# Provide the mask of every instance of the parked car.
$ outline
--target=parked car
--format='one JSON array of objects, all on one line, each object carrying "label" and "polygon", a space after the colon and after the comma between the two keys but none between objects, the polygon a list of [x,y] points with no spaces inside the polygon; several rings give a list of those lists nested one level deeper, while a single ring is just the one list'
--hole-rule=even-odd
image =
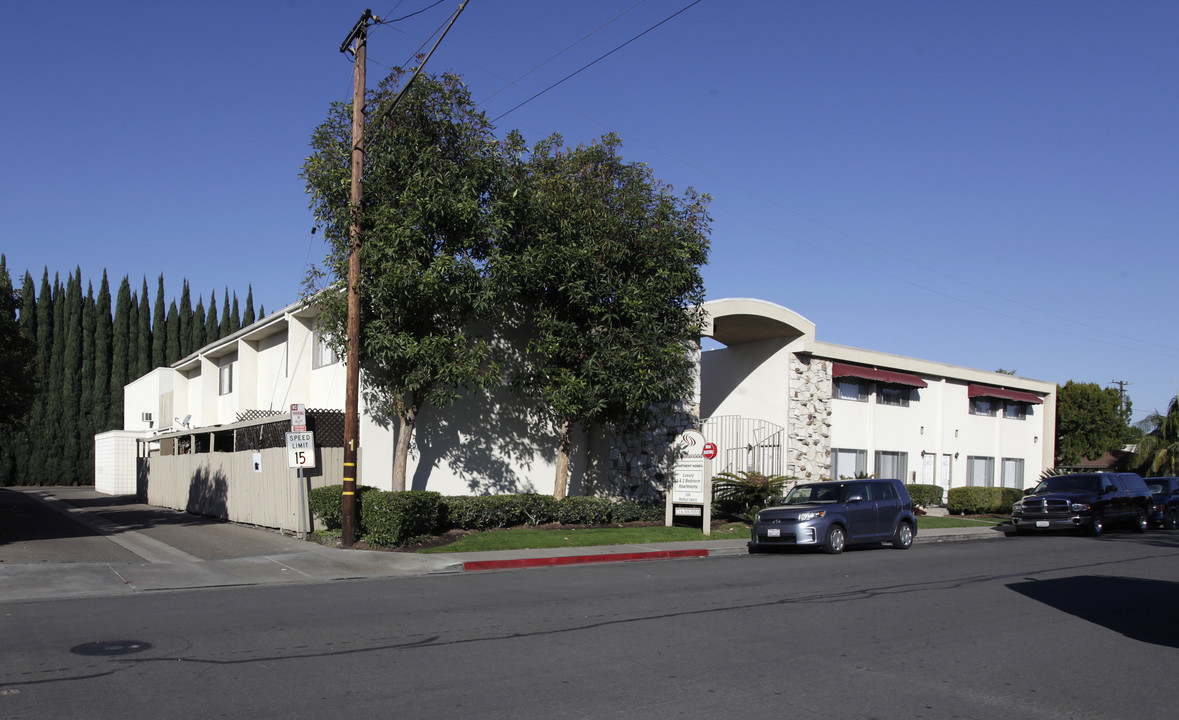
[{"label": "parked car", "polygon": [[910,496],[902,481],[895,479],[871,479],[821,482],[795,486],[779,506],[763,509],[755,517],[748,546],[750,554],[774,547],[799,546],[821,547],[825,553],[838,554],[851,544],[891,542],[895,548],[909,549],[918,530]]},{"label": "parked car", "polygon": [[1179,529],[1179,477],[1155,477],[1144,480],[1153,495],[1153,502],[1149,516],[1150,524],[1170,530]]},{"label": "parked car", "polygon": [[1154,498],[1141,477],[1132,473],[1082,473],[1047,477],[1034,488],[1025,492],[1025,497],[1013,504],[1012,521],[1017,533],[1025,534],[1040,530],[1056,530],[1065,529],[1085,531],[1094,536],[1100,536],[1108,525],[1127,525],[1137,532],[1144,532],[1147,527],[1150,509]]}]

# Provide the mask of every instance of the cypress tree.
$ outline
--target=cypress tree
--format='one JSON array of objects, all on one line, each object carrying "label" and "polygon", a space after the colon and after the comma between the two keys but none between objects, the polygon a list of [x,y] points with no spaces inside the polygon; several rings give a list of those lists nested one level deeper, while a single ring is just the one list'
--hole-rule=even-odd
[{"label": "cypress tree", "polygon": [[230,306],[228,290],[226,287],[225,291],[219,330],[219,337],[223,338],[231,334],[230,325]]},{"label": "cypress tree", "polygon": [[151,365],[153,369],[167,365],[166,341],[167,341],[163,274],[159,276],[153,316]]},{"label": "cypress tree", "polygon": [[207,341],[206,339],[205,322],[206,320],[203,299],[198,297],[197,305],[194,311],[193,320],[191,324],[192,337],[191,342],[194,352],[204,347]]},{"label": "cypress tree", "polygon": [[[4,255],[0,253],[0,486],[15,484],[20,478],[18,467],[23,461],[27,436],[29,415],[36,398],[37,385],[34,371],[36,356],[33,335],[29,334],[32,322],[24,317],[33,314],[33,304],[25,305],[24,301],[29,295],[31,280],[26,273],[26,287],[19,295],[14,292]],[[0,518],[0,529],[4,522]]]},{"label": "cypress tree", "polygon": [[113,327],[111,373],[109,385],[110,402],[108,415],[104,425],[96,429],[100,432],[123,427],[123,390],[128,381],[131,293],[128,279],[126,275],[121,282],[116,301]]},{"label": "cypress tree", "polygon": [[193,314],[189,284],[187,280],[183,280],[181,298],[179,308],[179,340],[180,358],[186,357],[192,353],[195,348],[192,347],[192,326]]},{"label": "cypress tree", "polygon": [[94,447],[93,438],[95,431],[93,409],[94,404],[95,366],[96,301],[94,295],[92,283],[88,283],[87,293],[83,302],[82,323],[82,350],[80,383],[81,391],[78,414],[79,434],[81,438],[79,470],[85,473],[80,476],[88,479],[88,484],[93,484],[94,456]]},{"label": "cypress tree", "polygon": [[213,343],[220,339],[219,324],[214,290],[214,292],[211,292],[209,309],[205,319],[206,339],[206,343]]},{"label": "cypress tree", "polygon": [[111,294],[107,273],[104,269],[99,291],[95,304],[94,331],[94,383],[91,416],[91,430],[98,433],[100,427],[105,428],[110,412],[110,386],[112,374],[112,351],[113,323],[111,313]]},{"label": "cypress tree", "polygon": [[59,483],[77,485],[83,479],[80,474],[82,457],[80,445],[82,429],[79,422],[81,390],[83,305],[81,291],[81,271],[79,266],[74,273],[68,277],[63,314],[65,325],[63,329],[64,344],[62,350],[61,366],[62,380],[59,386],[62,442],[59,453],[62,467]]},{"label": "cypress tree", "polygon": [[256,320],[253,304],[252,289],[252,283],[248,288],[247,298],[245,304],[245,309],[242,321],[243,326],[247,327],[253,324]]},{"label": "cypress tree", "polygon": [[[131,290],[128,279],[129,301],[127,319],[127,361],[125,370],[127,382],[130,382],[136,378],[135,371],[138,353],[138,309],[139,303],[137,294]],[[117,429],[124,427],[121,419]]]},{"label": "cypress tree", "polygon": [[35,401],[30,420],[28,454],[25,483],[32,485],[43,484],[48,465],[46,439],[52,406],[50,398],[51,388],[48,384],[52,353],[54,302],[47,268],[45,268],[41,279],[36,303],[35,318],[37,345],[36,373],[41,391]]},{"label": "cypress tree", "polygon": [[165,359],[165,364],[170,366],[181,358],[180,351],[180,332],[179,315],[175,299],[169,305],[167,317],[165,323],[166,340]]},{"label": "cypress tree", "polygon": [[140,293],[140,303],[138,311],[137,336],[137,352],[133,377],[138,378],[147,374],[152,368],[152,356],[153,352],[151,328],[152,316],[150,304],[148,298],[148,285],[144,276]]},{"label": "cypress tree", "polygon": [[37,336],[37,309],[36,286],[30,273],[26,271],[23,283],[20,306],[20,323],[23,336],[33,343],[32,353],[33,359],[29,375],[33,380],[36,392],[29,414],[29,422],[17,433],[12,436],[10,445],[14,461],[13,475],[0,482],[0,484],[27,484],[31,482],[30,468],[32,449],[30,437],[36,426],[33,423],[34,412],[39,405],[42,387],[36,359],[38,351],[35,340]]},{"label": "cypress tree", "polygon": [[241,316],[239,310],[238,299],[235,292],[233,295],[232,308],[232,313],[230,319],[230,324],[231,334],[240,330],[242,326],[241,321]]},{"label": "cypress tree", "polygon": [[63,403],[62,388],[64,381],[64,366],[66,335],[66,311],[65,290],[59,275],[55,274],[53,287],[52,334],[49,364],[49,372],[44,384],[46,401],[45,424],[38,435],[41,445],[39,452],[44,454],[44,466],[39,484],[61,484],[67,470],[61,450],[64,439],[63,424],[66,418]]},{"label": "cypress tree", "polygon": [[258,317],[263,320],[266,316],[264,305],[260,305],[259,310]]}]

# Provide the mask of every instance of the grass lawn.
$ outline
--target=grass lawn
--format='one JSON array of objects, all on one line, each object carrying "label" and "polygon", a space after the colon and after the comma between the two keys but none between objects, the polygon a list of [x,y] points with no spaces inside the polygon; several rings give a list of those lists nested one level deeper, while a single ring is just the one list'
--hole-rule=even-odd
[{"label": "grass lawn", "polygon": [[[749,527],[743,523],[728,523],[714,528],[711,535],[705,536],[702,531],[690,528],[657,526],[554,529],[517,528],[468,533],[452,544],[420,550],[421,553],[472,552],[480,551],[595,546],[625,544],[645,544],[667,542],[736,539],[749,539]],[[996,525],[1003,521],[998,518],[973,519],[954,517],[936,517],[924,516],[918,518],[918,530],[926,529]]]}]

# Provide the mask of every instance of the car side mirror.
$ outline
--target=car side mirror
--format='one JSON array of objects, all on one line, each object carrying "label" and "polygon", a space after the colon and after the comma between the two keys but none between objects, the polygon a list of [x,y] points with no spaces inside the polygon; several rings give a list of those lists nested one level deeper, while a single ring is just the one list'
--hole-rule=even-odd
[{"label": "car side mirror", "polygon": [[856,502],[860,502],[864,500],[864,496],[859,494],[853,494],[848,496],[847,502],[849,503]]},{"label": "car side mirror", "polygon": [[1108,485],[1103,489],[1103,493],[1107,493],[1116,492],[1117,488],[1116,487],[1112,485]]},{"label": "car side mirror", "polygon": [[1026,496],[1030,495],[1034,492],[1035,488],[1028,488],[1023,490],[1023,495]]}]

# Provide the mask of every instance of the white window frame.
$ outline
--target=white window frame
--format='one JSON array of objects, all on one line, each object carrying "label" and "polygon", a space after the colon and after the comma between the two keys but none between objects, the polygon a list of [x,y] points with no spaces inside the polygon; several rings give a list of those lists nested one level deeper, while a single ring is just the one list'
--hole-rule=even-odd
[{"label": "white window frame", "polygon": [[[969,411],[971,415],[994,417],[998,416],[999,406],[998,401],[994,398],[983,396],[971,397]],[[980,406],[985,402],[990,411],[985,410]]]},{"label": "white window frame", "polygon": [[1006,419],[1025,420],[1028,413],[1027,403],[1016,401],[1006,401],[1003,405],[1003,417]]},{"label": "white window frame", "polygon": [[231,395],[233,391],[233,376],[234,362],[227,362],[219,367],[219,396]]},{"label": "white window frame", "polygon": [[[832,453],[833,462],[832,465],[832,478],[837,480],[845,477],[850,479],[854,478],[858,475],[866,475],[867,471],[867,451],[864,449],[846,448],[833,448]],[[848,475],[845,468],[841,468],[842,463],[839,460],[841,456],[846,457],[854,453],[853,468],[852,472]]]},{"label": "white window frame", "polygon": [[334,365],[340,362],[340,358],[336,353],[333,347],[326,342],[318,329],[314,331],[313,360],[312,368],[317,369]]},{"label": "white window frame", "polygon": [[[995,458],[987,456],[967,456],[967,485],[978,487],[995,487],[994,463]],[[976,476],[980,473],[977,470],[981,464],[982,479]]]},{"label": "white window frame", "polygon": [[[908,457],[908,452],[900,451],[875,451],[874,464],[876,476],[883,478],[890,478],[894,477],[903,483],[907,483],[908,467],[907,459]],[[891,472],[886,474],[882,468],[886,459],[892,460],[896,470],[895,474]]]},{"label": "white window frame", "polygon": [[[835,378],[833,381],[833,398],[847,400],[857,402],[868,402],[870,391],[869,382],[865,380],[853,378]],[[849,388],[854,385],[857,389],[857,394],[853,396],[842,394],[845,388]]]},{"label": "white window frame", "polygon": [[[895,407],[909,407],[912,393],[912,388],[908,386],[892,383],[878,383],[876,387],[877,404]],[[895,402],[885,400],[886,395],[891,395],[895,393]]]},{"label": "white window frame", "polygon": [[1003,458],[1001,469],[1002,478],[1001,479],[1002,487],[1008,487],[1023,490],[1025,481],[1025,462],[1023,458]]}]

